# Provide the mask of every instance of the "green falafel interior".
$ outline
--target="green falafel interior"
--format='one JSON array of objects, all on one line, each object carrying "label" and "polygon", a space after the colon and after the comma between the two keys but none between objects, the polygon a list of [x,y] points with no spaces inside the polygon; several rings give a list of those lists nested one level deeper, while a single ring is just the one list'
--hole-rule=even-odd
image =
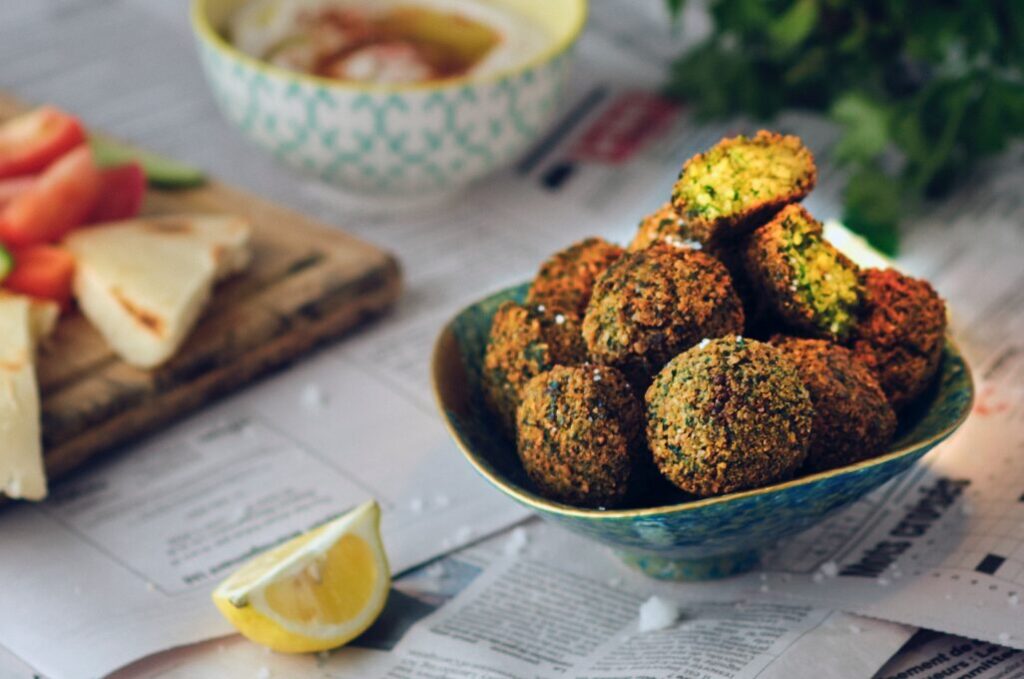
[{"label": "green falafel interior", "polygon": [[[913,322],[935,316],[944,305],[927,284],[894,273],[877,275],[862,270],[827,240],[821,224],[798,204],[816,184],[815,159],[798,137],[764,131],[725,140],[685,162],[669,201],[643,220],[627,250],[598,238],[588,238],[554,254],[542,266],[527,295],[530,307],[506,306],[494,318],[485,363],[486,402],[508,438],[514,438],[524,470],[540,494],[567,504],[608,509],[626,501],[642,506],[660,501],[669,483],[688,497],[703,497],[759,487],[885,453],[895,433],[895,417],[907,404],[891,402],[895,380],[900,379],[898,396],[922,393],[938,372],[938,360],[914,358],[913,352],[943,346],[945,324]],[[744,323],[744,309],[758,309],[756,324]],[[865,287],[865,281],[886,280],[886,286]]]}]

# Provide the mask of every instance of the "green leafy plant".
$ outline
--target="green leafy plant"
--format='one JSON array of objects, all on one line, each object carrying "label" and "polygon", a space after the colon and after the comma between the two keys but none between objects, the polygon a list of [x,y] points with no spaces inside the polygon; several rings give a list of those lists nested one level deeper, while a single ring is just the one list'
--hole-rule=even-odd
[{"label": "green leafy plant", "polygon": [[[897,248],[899,219],[924,199],[943,195],[982,159],[1002,151],[1011,141],[1024,137],[1024,1],[1005,0],[707,0],[715,28],[703,42],[674,62],[667,93],[689,101],[703,117],[722,117],[743,113],[765,119],[785,108],[811,109],[827,114],[840,125],[841,135],[833,151],[834,159],[849,170],[844,196],[844,222],[890,254]],[[686,0],[665,0],[677,17]]]}]

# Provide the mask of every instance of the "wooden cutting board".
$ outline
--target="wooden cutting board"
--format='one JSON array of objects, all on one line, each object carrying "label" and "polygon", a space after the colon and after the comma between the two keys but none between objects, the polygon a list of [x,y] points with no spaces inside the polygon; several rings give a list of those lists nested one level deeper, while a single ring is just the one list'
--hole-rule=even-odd
[{"label": "wooden cutting board", "polygon": [[[243,273],[219,285],[200,322],[175,357],[153,372],[132,368],[118,359],[88,322],[77,311],[61,319],[53,339],[42,348],[36,365],[42,398],[42,420],[46,467],[52,481],[110,448],[148,434],[217,397],[301,356],[317,345],[336,338],[391,306],[400,291],[400,272],[395,257],[348,234],[251,195],[214,181],[200,188],[171,191],[148,189],[144,214],[181,212],[230,213],[248,218],[253,226],[253,262]],[[0,95],[0,121],[24,109],[17,100]]]}]

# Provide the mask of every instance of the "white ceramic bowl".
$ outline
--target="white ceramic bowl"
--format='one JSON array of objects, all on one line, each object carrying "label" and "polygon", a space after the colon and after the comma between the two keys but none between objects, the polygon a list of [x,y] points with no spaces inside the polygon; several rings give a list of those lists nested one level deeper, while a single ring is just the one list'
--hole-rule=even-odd
[{"label": "white ceramic bowl", "polygon": [[353,194],[390,200],[450,193],[516,159],[545,129],[555,114],[567,81],[572,53],[586,17],[586,0],[481,0],[522,14],[551,34],[550,46],[536,58],[509,69],[491,74],[415,85],[381,85],[344,82],[287,71],[252,58],[234,48],[222,34],[229,16],[246,0],[192,0],[191,21],[206,77],[222,113],[247,137],[280,160]]}]

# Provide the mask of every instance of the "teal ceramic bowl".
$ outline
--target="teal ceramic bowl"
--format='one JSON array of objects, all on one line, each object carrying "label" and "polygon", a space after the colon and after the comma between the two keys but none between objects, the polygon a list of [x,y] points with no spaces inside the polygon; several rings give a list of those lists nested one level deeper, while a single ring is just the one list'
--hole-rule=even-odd
[{"label": "teal ceramic bowl", "polygon": [[247,0],[191,0],[191,22],[204,73],[221,112],[247,138],[282,162],[363,200],[385,202],[390,206],[414,205],[448,195],[517,158],[542,135],[555,114],[568,82],[573,51],[585,21],[588,0],[477,0],[521,15],[548,35],[548,46],[532,59],[490,73],[419,84],[380,84],[345,82],[284,70],[245,55],[224,37],[229,17]]},{"label": "teal ceramic bowl", "polygon": [[512,441],[505,439],[483,405],[480,376],[491,319],[500,304],[507,300],[523,301],[527,284],[500,292],[463,310],[441,333],[434,352],[433,375],[437,399],[452,434],[468,461],[497,489],[549,520],[613,548],[625,561],[654,577],[666,579],[705,579],[733,575],[755,566],[760,551],[782,538],[799,533],[851,503],[906,469],[954,432],[966,420],[975,394],[970,371],[958,348],[950,340],[946,343],[939,379],[913,412],[906,414],[889,453],[848,467],[805,476],[772,486],[710,498],[631,509],[601,510],[583,509],[551,501],[536,493],[521,467]]}]

